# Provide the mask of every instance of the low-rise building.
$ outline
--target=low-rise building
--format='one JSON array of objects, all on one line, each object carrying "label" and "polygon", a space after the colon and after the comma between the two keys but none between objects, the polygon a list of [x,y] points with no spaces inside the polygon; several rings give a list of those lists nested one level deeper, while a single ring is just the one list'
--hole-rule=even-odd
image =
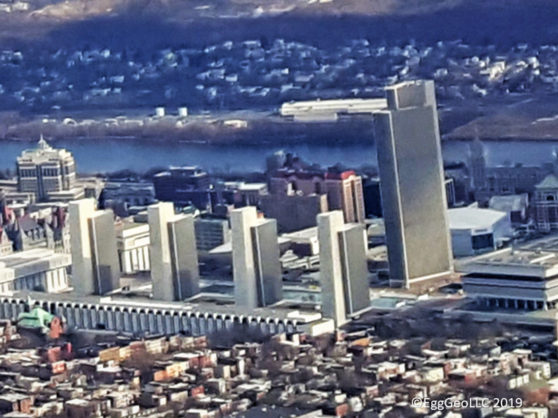
[{"label": "low-rise building", "polygon": [[477,257],[456,267],[463,275],[462,279],[465,292],[470,297],[485,305],[498,308],[535,310],[540,309],[549,309],[557,306],[558,298],[558,253],[536,250],[523,250],[505,249]]},{"label": "low-rise building", "polygon": [[121,273],[126,274],[132,274],[150,270],[149,246],[150,244],[149,225],[145,223],[125,222],[116,225],[116,240]]},{"label": "low-rise building", "polygon": [[48,249],[32,249],[34,250],[21,251],[13,254],[0,257],[0,291],[4,294],[19,290],[38,290],[50,293],[55,293],[67,290],[69,285],[67,270],[71,263],[71,258],[68,254],[58,253]]}]

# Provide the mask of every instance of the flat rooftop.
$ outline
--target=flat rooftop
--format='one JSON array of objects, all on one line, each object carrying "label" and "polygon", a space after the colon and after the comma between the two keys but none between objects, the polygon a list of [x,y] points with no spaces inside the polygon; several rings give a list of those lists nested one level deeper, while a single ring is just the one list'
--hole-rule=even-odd
[{"label": "flat rooftop", "polygon": [[479,259],[473,259],[473,263],[478,263],[496,265],[537,265],[547,267],[552,267],[558,265],[558,255],[551,252],[524,250],[509,250],[507,251],[498,251],[494,253],[490,253],[486,256]]},{"label": "flat rooftop", "polygon": [[281,305],[252,309],[243,308],[229,303],[223,303],[158,301],[146,297],[136,296],[129,297],[117,295],[111,296],[100,296],[92,295],[84,296],[78,295],[73,292],[68,292],[61,294],[52,294],[40,292],[22,290],[14,293],[11,297],[4,296],[4,298],[18,298],[24,300],[42,301],[63,303],[94,304],[122,308],[173,310],[203,314],[207,313],[216,314],[259,317],[286,320],[295,320],[301,323],[309,323],[322,319],[321,313],[314,309],[304,309],[296,303],[285,302]]},{"label": "flat rooftop", "polygon": [[482,229],[490,229],[494,224],[507,216],[505,212],[481,208],[455,208],[448,210],[449,225],[451,230]]},{"label": "flat rooftop", "polygon": [[558,234],[552,234],[540,239],[534,240],[524,244],[520,248],[524,250],[539,251],[554,252],[558,253]]},{"label": "flat rooftop", "polygon": [[24,267],[29,264],[45,261],[49,262],[55,260],[63,261],[69,264],[70,260],[69,255],[65,254],[57,253],[52,250],[43,248],[38,248],[17,252],[0,257],[0,268],[10,268],[14,269]]}]

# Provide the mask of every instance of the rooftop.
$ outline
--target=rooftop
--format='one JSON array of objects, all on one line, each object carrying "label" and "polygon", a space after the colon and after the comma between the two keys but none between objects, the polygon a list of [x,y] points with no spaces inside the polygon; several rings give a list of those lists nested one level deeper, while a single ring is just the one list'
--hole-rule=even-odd
[{"label": "rooftop", "polygon": [[449,209],[448,211],[450,230],[476,229],[489,229],[497,222],[508,216],[505,212],[498,211],[490,209],[466,207],[467,208],[459,208]]}]

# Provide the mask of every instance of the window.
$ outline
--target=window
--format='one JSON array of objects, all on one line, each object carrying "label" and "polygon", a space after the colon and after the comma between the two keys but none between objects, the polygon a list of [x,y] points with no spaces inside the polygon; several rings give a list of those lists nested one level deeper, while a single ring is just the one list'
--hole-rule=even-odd
[{"label": "window", "polygon": [[494,246],[493,234],[489,233],[488,234],[484,234],[478,235],[472,237],[472,246],[473,250],[480,250],[488,248],[493,248]]}]

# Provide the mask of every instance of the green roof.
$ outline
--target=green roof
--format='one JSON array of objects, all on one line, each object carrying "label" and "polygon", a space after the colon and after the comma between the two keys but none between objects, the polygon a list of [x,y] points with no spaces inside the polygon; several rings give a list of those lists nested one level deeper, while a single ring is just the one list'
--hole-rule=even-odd
[{"label": "green roof", "polygon": [[29,312],[23,312],[19,314],[18,319],[17,325],[32,328],[48,328],[51,321],[53,320],[54,316],[48,312],[42,309],[37,307]]}]

